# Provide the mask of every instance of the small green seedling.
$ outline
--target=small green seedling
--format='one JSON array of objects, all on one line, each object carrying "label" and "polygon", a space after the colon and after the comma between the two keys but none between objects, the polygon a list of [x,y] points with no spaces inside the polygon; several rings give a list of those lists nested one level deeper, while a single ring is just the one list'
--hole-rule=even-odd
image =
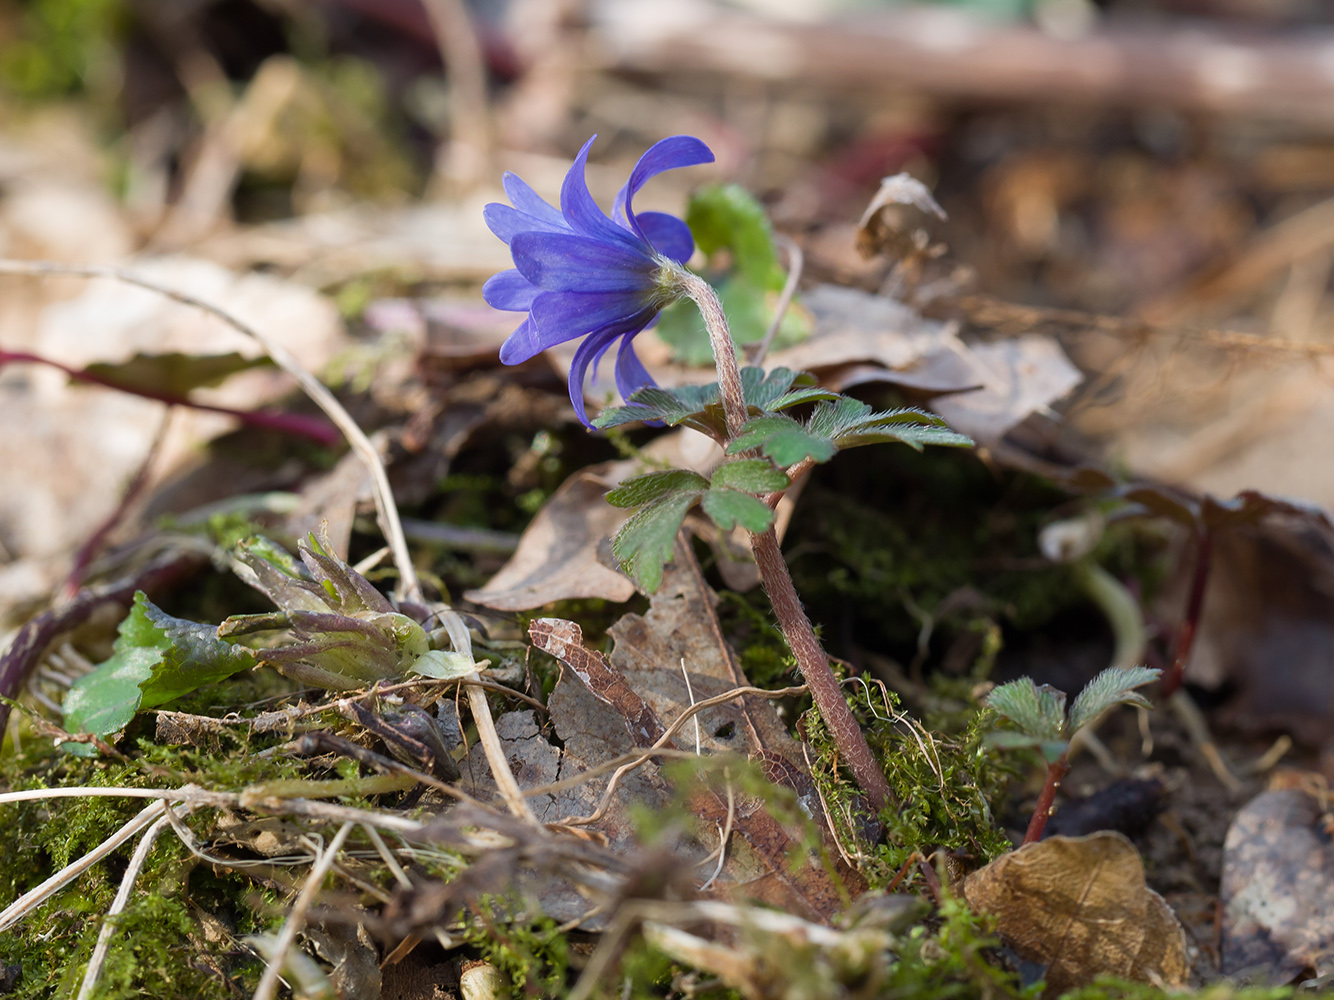
[{"label": "small green seedling", "polygon": [[1048,763],[1046,780],[1023,842],[1027,845],[1040,839],[1051,810],[1057,788],[1069,770],[1068,758],[1071,741],[1080,730],[1094,722],[1110,708],[1122,704],[1150,707],[1149,702],[1135,690],[1158,679],[1160,670],[1136,665],[1125,669],[1113,667],[1100,672],[1077,696],[1067,714],[1066,694],[1048,685],[1039,686],[1027,677],[998,686],[985,699],[985,704],[1016,726],[1017,730],[996,731],[988,736],[988,744],[999,747],[1039,749]]}]

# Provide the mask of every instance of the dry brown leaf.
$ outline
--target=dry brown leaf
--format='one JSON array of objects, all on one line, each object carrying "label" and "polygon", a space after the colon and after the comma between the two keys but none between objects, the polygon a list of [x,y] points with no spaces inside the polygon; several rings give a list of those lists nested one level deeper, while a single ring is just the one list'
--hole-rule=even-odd
[{"label": "dry brown leaf", "polygon": [[596,597],[618,602],[628,600],[636,591],[630,578],[602,564],[598,557],[598,546],[614,535],[629,514],[608,504],[603,497],[624,474],[621,468],[635,463],[613,462],[596,465],[575,474],[558,488],[523,533],[517,551],[484,588],[468,591],[464,596],[475,603],[505,612],[536,608],[559,600]]},{"label": "dry brown leaf", "polygon": [[1052,837],[1006,854],[966,878],[963,892],[972,909],[995,917],[1002,940],[1023,959],[1047,965],[1045,996],[1054,996],[1107,975],[1168,986],[1183,986],[1189,973],[1184,931],[1165,900],[1146,886],[1141,858],[1132,843],[1119,833],[1102,832],[1082,838]]},{"label": "dry brown leaf", "polygon": [[[1235,685],[1236,695],[1226,709],[1228,721],[1254,733],[1277,727],[1303,742],[1318,746],[1328,740],[1334,720],[1334,532],[1322,512],[1307,514],[1274,514],[1257,524],[1215,534],[1215,548],[1198,636],[1188,667],[1188,678],[1209,687]],[[1183,592],[1169,596],[1168,613],[1178,616],[1185,602]]]},{"label": "dry brown leaf", "polygon": [[[466,592],[466,599],[497,610],[513,611],[534,609],[561,600],[595,597],[619,602],[627,600],[636,592],[631,580],[613,568],[610,541],[631,512],[608,505],[604,495],[624,479],[648,470],[642,461],[624,460],[593,465],[573,475],[551,496],[526,529],[513,556],[483,588]],[[707,473],[721,457],[721,450],[711,440],[695,431],[685,429],[657,438],[643,450],[647,459],[664,461],[671,466]]]},{"label": "dry brown leaf", "polygon": [[1236,816],[1226,836],[1220,894],[1224,905],[1221,970],[1224,975],[1248,974],[1248,978],[1274,985],[1288,984],[1309,967],[1319,976],[1334,972],[1334,844],[1331,840],[1332,818],[1327,790],[1322,798],[1293,787],[1268,791],[1251,800]]},{"label": "dry brown leaf", "polygon": [[909,369],[937,350],[964,346],[958,341],[954,324],[924,318],[910,306],[893,299],[842,286],[820,285],[802,294],[802,304],[814,317],[815,331],[805,342],[770,355],[767,365],[786,367],[795,371],[817,371],[854,363],[874,363],[886,368],[898,370]]},{"label": "dry brown leaf", "polygon": [[938,397],[930,403],[931,408],[945,418],[952,428],[971,436],[981,443],[995,442],[1032,414],[1046,410],[1081,384],[1082,375],[1054,340],[1045,336],[1031,335],[1008,340],[973,345],[968,348],[968,359],[973,366],[973,381],[982,384],[981,389]]},{"label": "dry brown leaf", "polygon": [[[550,701],[553,724],[580,768],[621,753],[626,744],[642,748],[653,745],[667,729],[663,722],[673,720],[693,704],[747,684],[722,636],[713,608],[717,597],[708,589],[688,548],[681,544],[646,616],[628,615],[610,629],[617,645],[610,659],[584,646],[578,625],[558,619],[541,619],[529,627],[535,644],[560,659],[578,680],[563,674]],[[740,894],[825,922],[845,904],[844,891],[855,896],[864,886],[854,871],[840,870],[842,885],[815,862],[793,869],[790,861],[798,843],[760,801],[738,796],[730,805],[722,792],[705,789],[692,798],[691,810],[701,818],[704,831],[730,825],[741,838],[732,842],[718,884],[719,891]],[[813,815],[820,816],[820,805],[798,744],[789,737],[771,704],[755,695],[699,712],[699,749],[707,753],[736,752],[760,761],[769,779],[793,788]],[[663,787],[652,763],[634,772],[650,783],[646,796],[625,785],[613,803],[622,810],[634,801],[657,805]],[[692,722],[671,743],[676,750],[693,750],[697,744]],[[614,840],[624,834],[611,811],[597,826]],[[596,728],[601,746],[583,736]],[[623,735],[608,733],[609,720]],[[600,795],[606,780],[594,783]]]},{"label": "dry brown leaf", "polygon": [[931,230],[947,218],[927,187],[920,181],[905,172],[883,178],[879,189],[863,213],[857,227],[856,242],[858,252],[868,259],[885,253],[895,259],[916,258],[927,251],[931,241]]}]

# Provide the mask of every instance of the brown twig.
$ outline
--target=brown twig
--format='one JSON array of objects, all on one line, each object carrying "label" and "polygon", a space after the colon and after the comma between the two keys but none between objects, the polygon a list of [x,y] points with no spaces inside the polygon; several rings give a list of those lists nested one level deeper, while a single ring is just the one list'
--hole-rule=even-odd
[{"label": "brown twig", "polygon": [[1071,309],[1038,307],[1014,304],[986,296],[974,295],[948,300],[949,304],[961,310],[972,324],[988,328],[1030,330],[1045,324],[1099,332],[1122,337],[1139,338],[1146,334],[1177,337],[1222,350],[1258,352],[1308,359],[1334,356],[1334,344],[1312,341],[1298,341],[1235,331],[1149,322],[1141,319],[1120,317]]},{"label": "brown twig", "polygon": [[1179,689],[1184,679],[1185,668],[1191,653],[1200,622],[1212,562],[1213,532],[1206,526],[1200,528],[1197,537],[1196,560],[1184,618],[1177,632],[1173,646],[1173,656],[1171,665],[1161,682],[1160,695],[1164,698],[1170,697]]}]

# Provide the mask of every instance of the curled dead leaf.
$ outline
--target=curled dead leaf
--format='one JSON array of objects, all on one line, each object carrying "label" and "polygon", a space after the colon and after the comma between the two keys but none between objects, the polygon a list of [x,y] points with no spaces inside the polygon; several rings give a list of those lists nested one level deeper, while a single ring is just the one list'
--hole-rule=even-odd
[{"label": "curled dead leaf", "polygon": [[1133,843],[1120,834],[1105,831],[1082,838],[1052,837],[1008,853],[966,877],[963,894],[973,910],[995,916],[1001,939],[1023,959],[1047,965],[1045,996],[1052,997],[1106,975],[1169,986],[1183,986],[1189,973],[1184,930],[1165,900],[1146,885],[1142,863]]}]

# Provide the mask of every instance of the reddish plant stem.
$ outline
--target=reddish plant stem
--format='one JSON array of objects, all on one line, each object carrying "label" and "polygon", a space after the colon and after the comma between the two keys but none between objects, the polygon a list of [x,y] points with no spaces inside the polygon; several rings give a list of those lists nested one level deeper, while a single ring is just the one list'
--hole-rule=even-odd
[{"label": "reddish plant stem", "polygon": [[1202,527],[1198,537],[1196,563],[1184,619],[1176,636],[1171,666],[1161,681],[1160,696],[1166,699],[1180,688],[1184,679],[1184,673],[1198,630],[1212,562],[1213,534],[1209,527]]},{"label": "reddish plant stem", "polygon": [[73,368],[48,358],[26,352],[0,350],[0,366],[12,362],[41,364],[56,368],[76,381],[97,385],[171,405],[177,405],[203,411],[220,413],[235,418],[244,424],[309,438],[326,447],[331,447],[339,443],[341,436],[337,429],[324,420],[300,414],[240,410],[195,402],[187,397],[124,385],[80,369]]},{"label": "reddish plant stem", "polygon": [[870,750],[860,725],[850,709],[840,686],[829,665],[829,661],[802,607],[778,543],[775,530],[771,527],[764,532],[751,535],[752,546],[761,577],[786,641],[811,692],[814,701],[834,740],[836,746],[877,813],[893,802],[893,794],[879,764]]},{"label": "reddish plant stem", "polygon": [[1046,778],[1032,817],[1021,846],[1040,840],[1052,810],[1056,792],[1061,782],[1070,770],[1068,751],[1062,753],[1057,760],[1049,763]]}]

